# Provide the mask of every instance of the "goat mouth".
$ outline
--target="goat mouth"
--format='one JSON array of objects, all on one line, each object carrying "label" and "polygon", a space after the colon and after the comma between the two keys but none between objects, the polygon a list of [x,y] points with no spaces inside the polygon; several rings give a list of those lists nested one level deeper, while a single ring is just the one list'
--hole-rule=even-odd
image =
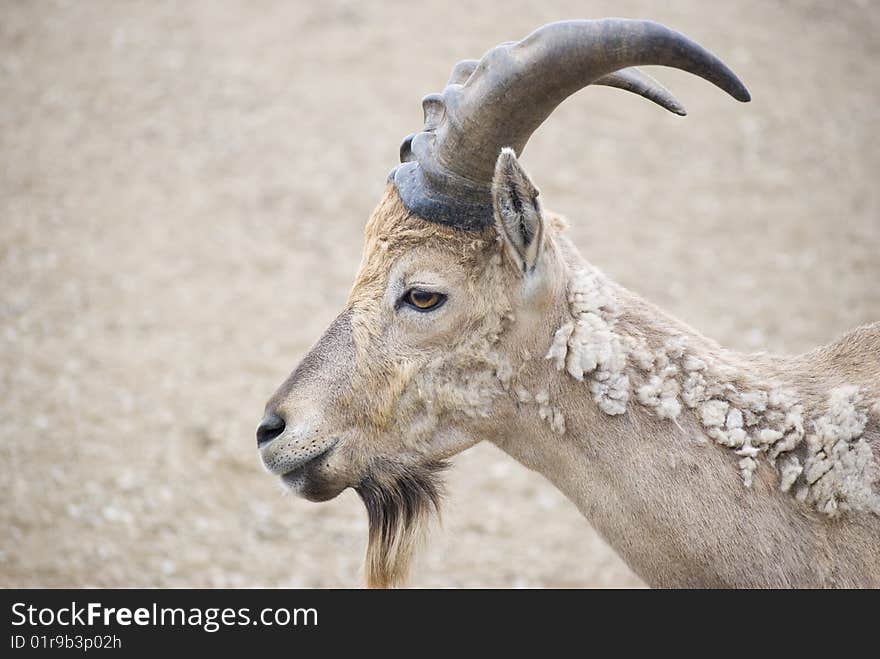
[{"label": "goat mouth", "polygon": [[328,453],[332,450],[333,446],[332,445],[318,454],[310,458],[305,462],[291,470],[280,475],[282,479],[286,484],[289,481],[295,481],[303,475],[319,461],[326,457]]},{"label": "goat mouth", "polygon": [[330,446],[304,463],[280,476],[282,481],[287,488],[309,500],[322,501],[335,497],[338,492],[334,491],[331,495],[331,489],[328,482],[314,473],[316,467],[325,460],[335,447],[335,441]]}]

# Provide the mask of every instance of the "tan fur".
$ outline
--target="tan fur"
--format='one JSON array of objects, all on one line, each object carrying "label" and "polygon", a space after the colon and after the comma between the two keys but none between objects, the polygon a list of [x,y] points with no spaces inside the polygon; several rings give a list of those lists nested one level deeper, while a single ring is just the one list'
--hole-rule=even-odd
[{"label": "tan fur", "polygon": [[[367,570],[371,586],[401,584],[438,488],[433,465],[481,440],[492,441],[527,466],[544,474],[562,490],[641,577],[656,586],[880,586],[880,515],[871,509],[876,493],[876,457],[880,448],[880,323],[858,329],[830,345],[794,358],[729,352],[597,272],[562,234],[566,221],[545,213],[543,244],[532,274],[517,270],[505,255],[505,240],[493,227],[478,235],[459,232],[412,217],[390,186],[367,226],[363,260],[341,322],[351,326],[351,348],[341,338],[320,342],[307,359],[322,366],[296,372],[269,403],[294,428],[263,450],[268,468],[285,447],[323,441],[330,449],[295,485],[304,495],[320,501],[355,486],[371,510],[392,510],[411,498],[412,512],[384,526],[372,518]],[[450,296],[443,308],[425,315],[394,306],[410,278],[441,287]],[[811,484],[806,477],[808,463],[819,476]],[[307,410],[317,421],[297,425]]]}]

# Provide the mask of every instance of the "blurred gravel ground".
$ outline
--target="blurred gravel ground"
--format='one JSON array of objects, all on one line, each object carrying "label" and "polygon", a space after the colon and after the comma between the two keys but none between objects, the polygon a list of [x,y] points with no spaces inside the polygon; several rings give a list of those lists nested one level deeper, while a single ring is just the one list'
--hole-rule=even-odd
[{"label": "blurred gravel ground", "polygon": [[[681,98],[691,114],[683,120],[616,90],[590,89],[567,102],[535,137],[524,159],[550,207],[569,216],[575,241],[589,258],[620,281],[737,350],[803,351],[863,322],[880,319],[880,130],[880,2],[534,2],[485,0],[458,11],[447,2],[59,2],[2,0],[0,9],[0,586],[359,586],[366,525],[362,506],[352,492],[321,506],[286,497],[258,463],[252,435],[265,401],[341,307],[359,260],[363,224],[379,197],[403,136],[421,126],[420,98],[441,88],[453,64],[555,19],[612,15],[653,18],[681,30],[721,55],[749,86],[755,101],[741,106],[702,81],[674,71],[655,71]],[[490,446],[480,446],[456,460],[444,523],[416,568],[415,586],[637,586],[640,582],[555,489]]]}]

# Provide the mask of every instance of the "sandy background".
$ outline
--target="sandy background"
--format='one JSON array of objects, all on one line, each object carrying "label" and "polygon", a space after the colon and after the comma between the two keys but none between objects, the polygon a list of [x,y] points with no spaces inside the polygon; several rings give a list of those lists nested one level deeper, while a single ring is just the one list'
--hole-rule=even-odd
[{"label": "sandy background", "polygon": [[[531,2],[484,0],[453,9],[445,2],[56,2],[3,0],[0,7],[0,586],[359,586],[366,531],[365,513],[353,492],[320,506],[286,496],[259,465],[253,434],[266,400],[342,306],[358,262],[364,222],[379,197],[402,137],[421,126],[420,98],[441,88],[453,64],[555,19],[612,15],[655,18],[688,34],[722,56],[749,86],[755,101],[741,106],[703,81],[667,69],[653,71],[676,92],[691,114],[683,120],[616,89],[589,89],[564,104],[532,141],[524,159],[548,206],[571,217],[575,241],[594,264],[718,340],[742,350],[802,351],[862,322],[880,319],[880,74],[880,2]],[[478,446],[455,461],[445,521],[415,569],[413,586],[633,586],[641,584],[556,489],[490,446]]]}]

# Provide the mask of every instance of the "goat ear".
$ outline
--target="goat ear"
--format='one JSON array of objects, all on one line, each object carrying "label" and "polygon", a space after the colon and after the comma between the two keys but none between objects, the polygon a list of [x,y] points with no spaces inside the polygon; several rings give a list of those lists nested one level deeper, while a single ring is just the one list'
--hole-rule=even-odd
[{"label": "goat ear", "polygon": [[542,248],[544,232],[544,222],[538,201],[539,192],[517,160],[515,152],[509,148],[504,148],[497,159],[492,186],[493,207],[496,229],[504,240],[509,254],[524,275],[533,270]]}]

